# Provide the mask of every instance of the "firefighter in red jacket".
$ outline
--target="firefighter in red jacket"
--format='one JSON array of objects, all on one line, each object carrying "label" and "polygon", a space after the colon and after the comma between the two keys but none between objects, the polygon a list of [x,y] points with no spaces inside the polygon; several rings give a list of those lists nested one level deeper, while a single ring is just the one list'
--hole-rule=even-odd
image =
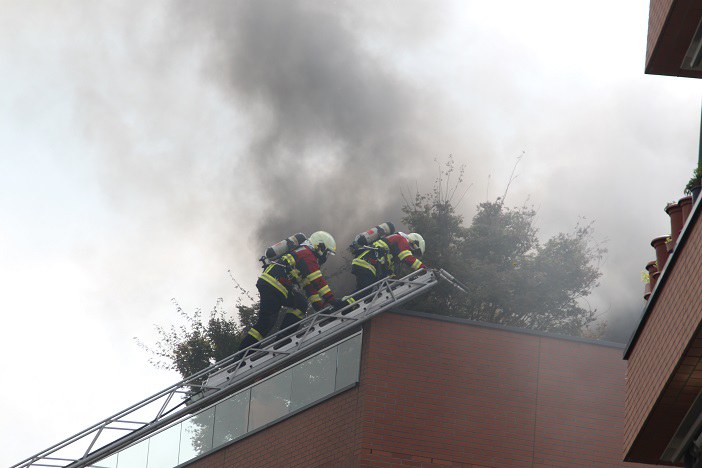
[{"label": "firefighter in red jacket", "polygon": [[426,267],[419,259],[425,251],[425,242],[422,236],[417,233],[406,234],[399,232],[382,238],[372,243],[370,247],[355,257],[352,263],[352,273],[356,278],[357,290],[364,288],[388,276],[392,277],[396,275],[398,264],[403,263],[413,271]]},{"label": "firefighter in red jacket", "polygon": [[260,309],[257,322],[250,329],[238,348],[243,349],[263,339],[270,331],[274,325],[281,307],[286,306],[288,310],[281,325],[282,330],[302,320],[309,301],[317,312],[330,303],[336,309],[347,304],[335,299],[320,269],[320,265],[326,261],[327,255],[334,255],[336,250],[336,242],[330,234],[324,231],[317,231],[297,248],[266,267],[258,279],[256,285],[260,295]]}]

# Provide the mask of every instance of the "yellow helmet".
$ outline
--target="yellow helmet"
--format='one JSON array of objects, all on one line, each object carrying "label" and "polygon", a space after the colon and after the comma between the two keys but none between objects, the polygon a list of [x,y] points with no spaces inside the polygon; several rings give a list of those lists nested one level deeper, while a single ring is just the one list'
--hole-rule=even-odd
[{"label": "yellow helmet", "polygon": [[328,232],[324,231],[315,231],[308,239],[313,248],[320,256],[324,256],[328,253],[334,255],[336,251],[336,243],[333,237]]},{"label": "yellow helmet", "polygon": [[423,238],[420,234],[416,233],[409,233],[407,237],[412,248],[414,250],[418,249],[421,253],[423,255],[425,251],[425,242]]}]

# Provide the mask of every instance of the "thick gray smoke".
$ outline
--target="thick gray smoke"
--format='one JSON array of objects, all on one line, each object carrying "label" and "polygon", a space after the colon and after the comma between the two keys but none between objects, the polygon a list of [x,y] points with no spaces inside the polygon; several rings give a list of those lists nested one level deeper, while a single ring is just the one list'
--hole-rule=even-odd
[{"label": "thick gray smoke", "polygon": [[[250,120],[251,133],[243,136],[247,142],[242,161],[231,178],[238,179],[241,173],[252,175],[264,211],[256,216],[254,245],[262,252],[265,246],[299,231],[309,234],[318,229],[327,230],[335,236],[342,254],[354,234],[388,219],[398,224],[401,218],[402,188],[412,186],[419,180],[426,186],[437,174],[432,160],[445,142],[453,151],[463,151],[470,140],[470,159],[480,165],[480,145],[472,138],[442,142],[437,116],[442,114],[438,104],[433,102],[410,82],[408,75],[393,68],[400,61],[385,59],[373,42],[378,40],[378,34],[367,34],[369,19],[353,2],[335,2],[266,0],[234,2],[224,1],[207,3],[208,9],[188,1],[181,3],[176,11],[185,36],[206,47],[205,82],[214,83],[222,92],[229,105],[237,109]],[[627,327],[614,320],[609,335],[623,342]],[[348,266],[349,258],[335,258],[327,269],[333,272]],[[409,23],[426,24],[427,20],[412,22],[413,14],[426,14],[427,8],[402,11]],[[345,291],[349,289],[348,277],[342,274],[331,281]],[[236,188],[230,193],[232,206],[239,204],[240,191]],[[479,178],[488,172],[477,166]],[[485,89],[493,89],[488,83],[481,83]],[[569,226],[560,226],[557,230],[567,230]],[[377,11],[379,17],[390,18]]]},{"label": "thick gray smoke", "polygon": [[[599,207],[590,206],[592,173],[600,175],[594,153],[606,159],[629,150],[604,139],[584,156],[571,143],[583,135],[608,134],[608,128],[628,119],[627,103],[639,101],[639,94],[627,97],[619,112],[609,112],[610,98],[593,107],[564,106],[556,112],[534,112],[543,84],[554,81],[532,79],[541,85],[530,94],[520,88],[530,81],[515,80],[510,67],[483,53],[484,43],[473,35],[441,55],[433,42],[447,18],[426,16],[437,9],[415,2],[405,8],[379,3],[290,1],[251,1],[161,4],[142,7],[133,25],[131,8],[116,16],[88,3],[89,13],[97,18],[94,34],[70,47],[81,98],[78,105],[93,141],[100,142],[100,180],[115,206],[131,216],[120,237],[126,252],[148,240],[148,254],[120,255],[115,270],[130,271],[135,267],[122,259],[137,258],[151,265],[168,264],[162,259],[194,249],[198,259],[209,259],[200,276],[223,270],[220,260],[251,284],[258,271],[255,259],[265,247],[296,232],[327,230],[336,237],[340,254],[355,234],[385,220],[401,221],[402,189],[426,191],[439,172],[433,160],[454,153],[458,163],[470,161],[467,181],[476,185],[460,207],[468,223],[476,203],[501,194],[518,147],[528,148],[525,165],[536,171],[514,184],[508,203],[518,204],[530,194],[539,201],[540,226],[551,233],[569,230],[579,214],[602,219]],[[554,117],[567,108],[581,108],[578,124],[553,130]],[[638,289],[638,267],[624,269],[619,260],[602,285],[617,284],[617,278],[633,276]],[[607,238],[622,222],[613,217],[597,224],[597,233]],[[625,298],[596,307],[607,316],[619,313]],[[152,291],[159,283],[145,278],[130,296]],[[328,274],[349,266],[348,256],[329,261]],[[452,61],[469,64],[470,73],[452,75]],[[551,196],[563,185],[571,188],[573,197]],[[112,35],[124,42],[124,50],[108,47]],[[182,258],[184,272],[198,263]],[[440,62],[440,74],[424,73]],[[493,184],[485,191],[485,178],[493,173]],[[554,160],[561,171],[544,170]],[[577,103],[593,101],[586,93]],[[450,16],[448,2],[440,11]],[[348,283],[334,292],[348,292]],[[617,320],[610,321],[612,329],[620,327]],[[605,126],[600,115],[610,115]],[[112,279],[104,287],[112,291]]]},{"label": "thick gray smoke", "polygon": [[197,17],[200,33],[209,35],[215,47],[210,51],[212,68],[207,71],[227,93],[233,104],[241,108],[254,119],[255,134],[251,136],[246,170],[255,176],[266,205],[256,231],[262,247],[300,230],[308,234],[319,229],[329,230],[337,239],[341,250],[355,233],[390,218],[398,223],[402,184],[416,178],[422,166],[433,159],[421,138],[424,123],[419,119],[417,90],[413,89],[378,57],[363,49],[363,44],[353,27],[353,12],[339,11],[339,6],[320,2],[259,1],[253,2],[221,2],[210,4],[209,10],[195,10],[191,2],[184,4],[181,14],[190,21]]}]

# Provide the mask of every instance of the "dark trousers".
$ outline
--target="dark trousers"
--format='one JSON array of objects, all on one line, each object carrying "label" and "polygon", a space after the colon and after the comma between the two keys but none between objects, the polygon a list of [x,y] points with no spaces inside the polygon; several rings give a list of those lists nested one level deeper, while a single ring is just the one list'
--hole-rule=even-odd
[{"label": "dark trousers", "polygon": [[[259,341],[267,336],[275,324],[280,310],[284,305],[290,309],[283,319],[280,329],[284,329],[298,322],[302,319],[304,312],[307,308],[307,300],[299,291],[295,290],[289,291],[287,299],[283,293],[268,283],[263,281],[257,281],[257,287],[260,297],[260,308],[257,321],[251,328],[245,336],[240,345],[239,350],[243,349]],[[292,333],[296,330],[292,328],[287,333]]]},{"label": "dark trousers", "polygon": [[[380,278],[367,268],[359,267],[354,265],[351,270],[356,280],[356,291],[358,291],[377,282]],[[374,291],[370,289],[361,293],[354,293],[353,296],[356,301],[357,301],[370,294]]]},{"label": "dark trousers", "polygon": [[369,270],[364,268],[358,268],[357,271],[352,271],[356,279],[356,289],[357,291],[366,287],[378,281],[379,278],[375,275]]}]

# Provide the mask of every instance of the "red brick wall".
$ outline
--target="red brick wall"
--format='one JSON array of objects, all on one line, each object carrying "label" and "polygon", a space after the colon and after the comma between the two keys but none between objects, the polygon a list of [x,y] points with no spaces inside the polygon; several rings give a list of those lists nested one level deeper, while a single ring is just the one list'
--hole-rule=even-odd
[{"label": "red brick wall", "polygon": [[663,25],[667,17],[673,3],[673,0],[651,0],[649,8],[649,22],[647,42],[647,47],[646,64],[648,65],[656,43],[658,41],[662,31]]},{"label": "red brick wall", "polygon": [[373,320],[369,335],[363,338],[370,343],[365,380],[359,389],[364,403],[361,424],[361,466],[403,466],[412,461],[463,466],[634,466],[621,461],[624,415],[624,363],[621,349],[573,341],[392,314],[386,314]]},{"label": "red brick wall", "polygon": [[621,458],[622,437],[623,433],[624,373],[625,363],[621,361],[621,350],[595,346],[588,344],[546,339],[541,338],[536,433],[534,450],[536,464],[556,464],[567,465],[569,461],[577,460],[576,466],[615,465]]},{"label": "red brick wall", "polygon": [[[624,362],[621,349],[574,341],[407,315],[387,313],[373,319],[365,331],[360,385],[302,413],[247,438],[193,465],[199,467],[261,466],[428,466],[500,467],[519,466],[636,466],[620,462],[624,420]],[[263,451],[270,451],[267,459],[260,456]]]},{"label": "red brick wall", "polygon": [[[626,421],[624,449],[627,454],[639,438],[644,437],[642,443],[644,450],[654,449],[661,453],[675,428],[665,428],[668,438],[664,440],[663,428],[660,422],[653,427],[646,426],[653,410],[672,378],[684,353],[702,322],[702,290],[699,286],[699,279],[702,274],[702,222],[698,219],[695,225],[687,227],[692,229],[672,269],[665,273],[668,277],[662,289],[656,292],[655,302],[629,354],[627,374]],[[652,439],[657,439],[664,447],[652,447]],[[654,432],[646,438],[643,433],[649,428]],[[695,391],[699,391],[699,382],[697,382]],[[684,384],[695,384],[687,380]],[[692,368],[687,374],[692,374]]]},{"label": "red brick wall", "polygon": [[366,364],[366,378],[361,387],[361,397],[364,402],[361,437],[362,461],[377,462],[395,458],[424,457],[436,463],[461,462],[491,466],[531,463],[534,436],[536,376],[539,340],[531,336],[393,314],[385,314],[373,320],[368,338],[370,352]]}]

